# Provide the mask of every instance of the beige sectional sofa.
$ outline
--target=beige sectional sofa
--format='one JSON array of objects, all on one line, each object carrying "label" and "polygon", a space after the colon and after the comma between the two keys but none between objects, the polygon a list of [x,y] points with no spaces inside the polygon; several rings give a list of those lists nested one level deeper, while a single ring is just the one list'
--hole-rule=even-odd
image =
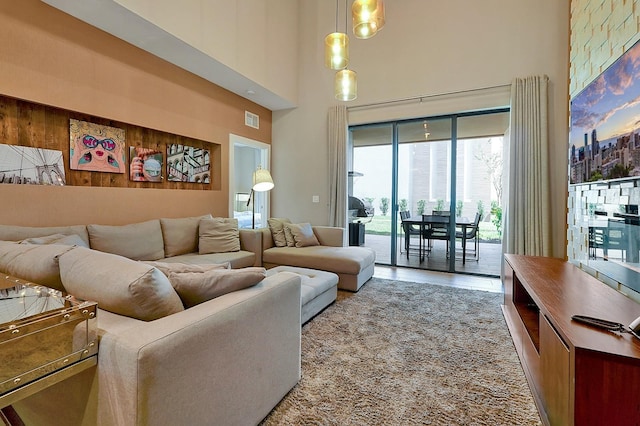
[{"label": "beige sectional sofa", "polygon": [[[356,291],[373,276],[375,263],[375,251],[370,248],[363,247],[345,246],[345,229],[337,227],[303,225],[312,230],[314,241],[304,244],[291,245],[275,246],[279,231],[289,223],[288,219],[270,219],[270,228],[262,228],[262,258],[263,266],[269,269],[278,266],[290,266],[314,269],[335,273],[339,276],[338,288],[350,291]],[[298,224],[293,224],[295,228],[301,229]],[[304,237],[299,239],[304,242]],[[304,234],[304,230],[300,232]]]},{"label": "beige sectional sofa", "polygon": [[301,277],[296,274],[284,272],[263,278],[258,284],[222,295],[185,309],[167,277],[154,266],[126,258],[124,254],[142,260],[169,262],[215,263],[228,262],[235,266],[252,266],[260,261],[261,232],[240,231],[241,251],[202,254],[190,244],[198,240],[192,225],[200,220],[186,218],[182,220],[160,220],[114,227],[98,225],[37,228],[0,225],[0,240],[31,240],[29,244],[0,241],[0,271],[61,289],[66,285],[75,292],[97,296],[98,308],[97,323],[99,340],[98,365],[13,405],[26,424],[105,425],[156,425],[201,424],[248,425],[259,423],[300,378]]}]

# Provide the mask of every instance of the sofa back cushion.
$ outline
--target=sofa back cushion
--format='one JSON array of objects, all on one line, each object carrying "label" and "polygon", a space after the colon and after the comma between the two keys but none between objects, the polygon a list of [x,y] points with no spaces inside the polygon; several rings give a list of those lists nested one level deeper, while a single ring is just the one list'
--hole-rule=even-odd
[{"label": "sofa back cushion", "polygon": [[87,230],[89,234],[90,246],[93,249],[108,253],[115,254],[135,260],[158,260],[165,257],[164,250],[164,245],[160,221],[157,219],[149,221],[120,226],[102,225],[87,225]]},{"label": "sofa back cushion", "polygon": [[30,227],[22,226],[0,225],[0,240],[13,241],[20,241],[28,238],[49,236],[54,234],[75,235],[79,235],[86,244],[86,246],[89,246],[89,239],[86,227],[85,225],[59,226],[60,227]]},{"label": "sofa back cushion", "polygon": [[0,271],[9,275],[62,291],[66,291],[61,282],[60,272],[58,264],[58,256],[74,249],[74,246],[53,244],[43,245],[21,244],[14,242],[4,241],[0,241]]},{"label": "sofa back cushion", "polygon": [[238,225],[237,219],[225,218],[205,218],[200,220],[199,229],[199,254],[219,253],[240,251],[240,243]]},{"label": "sofa back cushion", "polygon": [[35,237],[27,238],[19,242],[22,244],[35,244],[39,245],[54,244],[64,245],[79,246],[88,248],[88,244],[78,235],[74,234],[69,235],[59,234],[55,234],[42,237]]},{"label": "sofa back cushion", "polygon": [[206,218],[213,218],[210,214],[207,215],[182,218],[161,218],[160,221],[164,243],[164,249],[165,257],[170,257],[190,253],[198,252],[199,228],[200,220]]},{"label": "sofa back cushion", "polygon": [[100,308],[114,313],[146,321],[154,320],[184,310],[181,300],[166,276],[155,267],[117,255],[84,248],[77,247],[59,256],[60,276],[65,289],[74,296],[84,300],[95,301]]}]

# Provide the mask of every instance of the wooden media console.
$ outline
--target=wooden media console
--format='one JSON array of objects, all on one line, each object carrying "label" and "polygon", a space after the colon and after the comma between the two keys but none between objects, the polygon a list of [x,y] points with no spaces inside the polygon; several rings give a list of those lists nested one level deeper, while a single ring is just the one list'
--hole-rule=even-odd
[{"label": "wooden media console", "polygon": [[503,313],[543,422],[548,425],[640,425],[640,340],[629,333],[616,333],[600,329],[572,320],[572,315],[585,315],[617,322],[627,325],[640,315],[640,305],[571,264],[560,259],[506,254],[505,260]]}]

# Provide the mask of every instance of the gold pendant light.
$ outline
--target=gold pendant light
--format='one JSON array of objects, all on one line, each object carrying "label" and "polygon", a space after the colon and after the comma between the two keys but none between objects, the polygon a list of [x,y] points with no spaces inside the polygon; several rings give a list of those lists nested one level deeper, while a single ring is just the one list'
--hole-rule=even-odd
[{"label": "gold pendant light", "polygon": [[346,68],[349,60],[349,50],[348,52],[349,42],[346,32],[346,22],[345,25],[345,33],[338,32],[338,0],[336,0],[336,31],[326,36],[325,41],[325,66],[330,69],[339,70]]},{"label": "gold pendant light", "polygon": [[356,74],[354,71],[347,69],[336,72],[334,85],[335,95],[336,99],[343,101],[350,101],[356,99],[357,95],[357,87]]},{"label": "gold pendant light", "polygon": [[352,5],[352,18],[354,35],[360,39],[367,39],[372,37],[385,25],[385,17],[384,4],[383,0],[355,0]]},{"label": "gold pendant light", "polygon": [[326,36],[325,41],[325,64],[328,69],[339,70],[346,68],[348,64],[349,58],[348,46],[349,42],[347,34],[336,32]]}]

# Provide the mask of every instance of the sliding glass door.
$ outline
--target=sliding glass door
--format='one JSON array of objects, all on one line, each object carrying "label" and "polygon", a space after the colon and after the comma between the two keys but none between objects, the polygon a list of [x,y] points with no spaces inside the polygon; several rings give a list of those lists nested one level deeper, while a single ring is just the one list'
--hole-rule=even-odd
[{"label": "sliding glass door", "polygon": [[[350,130],[351,155],[349,181],[350,209],[350,221],[364,233],[364,239],[349,241],[354,245],[364,245],[376,249],[377,263],[450,272],[463,272],[497,276],[500,272],[501,247],[500,242],[501,206],[501,167],[502,139],[508,125],[509,112],[505,110],[424,118],[361,126],[353,126]],[[357,209],[359,200],[365,209]]]}]

